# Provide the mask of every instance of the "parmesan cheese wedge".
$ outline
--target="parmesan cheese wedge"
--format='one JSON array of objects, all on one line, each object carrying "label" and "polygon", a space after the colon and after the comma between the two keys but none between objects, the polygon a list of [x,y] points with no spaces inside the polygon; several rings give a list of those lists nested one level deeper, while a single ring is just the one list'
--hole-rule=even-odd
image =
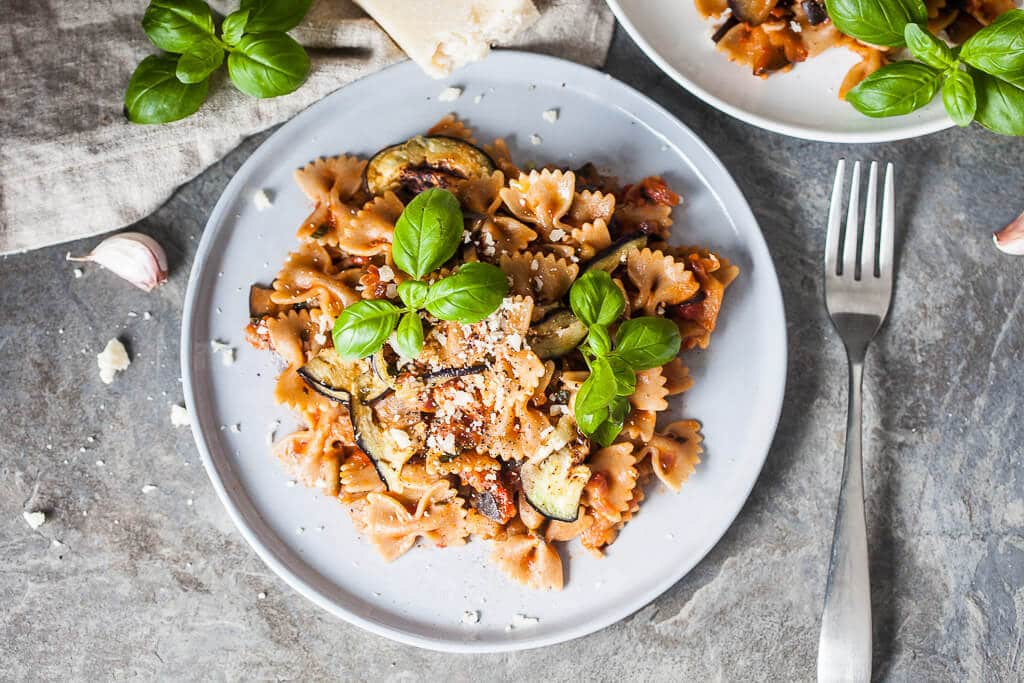
[{"label": "parmesan cheese wedge", "polygon": [[486,57],[492,44],[505,42],[535,22],[540,16],[532,0],[438,0],[434,2],[410,2],[406,0],[355,0],[426,73],[435,78],[447,76],[454,70],[466,64]]}]

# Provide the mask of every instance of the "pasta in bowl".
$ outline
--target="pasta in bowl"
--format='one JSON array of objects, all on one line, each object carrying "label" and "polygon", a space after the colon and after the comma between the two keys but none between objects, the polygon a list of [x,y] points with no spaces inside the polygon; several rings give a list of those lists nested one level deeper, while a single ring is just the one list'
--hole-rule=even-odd
[{"label": "pasta in bowl", "polygon": [[293,477],[345,505],[355,527],[390,562],[422,542],[445,548],[476,538],[493,542],[492,562],[513,579],[536,589],[561,589],[563,582],[561,544],[575,539],[598,557],[639,510],[647,487],[656,483],[678,492],[700,462],[702,436],[698,422],[684,419],[657,428],[657,415],[693,384],[680,352],[708,347],[727,288],[739,272],[727,259],[702,247],[670,245],[667,240],[679,197],[656,175],[625,186],[588,164],[576,170],[548,167],[526,171],[515,165],[503,140],[479,147],[465,124],[448,116],[423,135],[387,148],[368,160],[347,156],[317,159],[295,172],[296,180],[314,207],[298,230],[298,243],[271,284],[251,288],[247,336],[252,346],[273,351],[284,363],[274,398],[294,411],[306,426],[274,444],[274,454]]}]

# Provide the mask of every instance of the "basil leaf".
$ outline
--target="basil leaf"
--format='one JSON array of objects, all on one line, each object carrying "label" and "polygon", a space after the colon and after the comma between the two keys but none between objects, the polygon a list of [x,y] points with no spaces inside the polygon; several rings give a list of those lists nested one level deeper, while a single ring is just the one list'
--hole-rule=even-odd
[{"label": "basil leaf", "polygon": [[962,47],[960,54],[962,60],[987,73],[998,77],[1020,88],[1024,88],[1024,10],[1016,9],[1004,13],[991,24],[972,36]]},{"label": "basil leaf", "polygon": [[[574,408],[576,413],[593,416],[606,409],[615,396],[615,377],[611,366],[605,358],[596,358],[590,365],[590,375],[580,387],[575,399]],[[583,420],[592,426],[593,417],[589,417]],[[603,415],[601,421],[605,420]]]},{"label": "basil leaf", "polygon": [[487,317],[499,307],[508,290],[508,282],[504,273],[497,266],[476,262],[464,264],[457,273],[441,280],[431,286],[424,307],[437,318],[469,324],[477,322]]},{"label": "basil leaf", "polygon": [[186,53],[192,45],[214,36],[214,25],[213,16],[209,6],[201,0],[152,0],[143,15],[142,26],[145,33],[152,43],[160,49],[173,53]]},{"label": "basil leaf", "polygon": [[927,11],[923,0],[826,0],[827,13],[835,26],[842,32],[852,37],[871,44],[898,47],[905,46],[904,28],[908,23],[923,24],[927,22]]},{"label": "basil leaf", "polygon": [[421,281],[415,280],[407,280],[398,285],[397,290],[400,298],[409,308],[416,309],[422,309],[427,299],[429,288],[427,284]]},{"label": "basil leaf", "polygon": [[630,411],[630,405],[628,399],[620,397],[614,399],[606,410],[607,416],[600,424],[596,425],[589,436],[603,447],[611,445],[622,429],[624,422]]},{"label": "basil leaf", "polygon": [[253,32],[278,31],[283,32],[288,31],[298,25],[304,17],[312,4],[312,0],[241,0],[240,9],[250,11],[250,18],[247,30]]},{"label": "basil leaf", "polygon": [[611,338],[606,328],[600,325],[595,325],[590,327],[587,341],[588,345],[595,355],[600,356],[606,356],[611,350]]},{"label": "basil leaf", "polygon": [[939,90],[942,75],[930,66],[914,62],[903,61],[889,64],[876,71],[847,93],[845,99],[863,114],[873,117],[887,117],[907,114],[928,104]]},{"label": "basil leaf", "polygon": [[678,329],[674,323],[668,319],[648,316],[627,320],[619,328],[616,335],[616,347],[614,355],[620,358],[636,371],[662,366],[678,355],[681,343],[681,339]]},{"label": "basil leaf", "polygon": [[176,76],[182,83],[196,83],[206,80],[224,61],[224,51],[212,38],[204,41],[193,44],[186,53],[179,58],[176,69]]},{"label": "basil leaf", "polygon": [[589,436],[595,433],[608,419],[608,409],[605,405],[592,412],[586,412],[582,411],[577,407],[575,411],[575,418],[580,431]]},{"label": "basil leaf", "polygon": [[636,376],[635,372],[624,359],[614,355],[607,358],[612,369],[616,382],[616,395],[620,397],[626,397],[630,396],[635,392],[636,386]]},{"label": "basil leaf", "polygon": [[431,188],[417,195],[405,208],[396,223],[393,238],[392,253],[395,264],[403,271],[418,279],[440,267],[454,255],[461,241],[464,228],[463,215],[457,198],[449,191],[438,188]]},{"label": "basil leaf", "polygon": [[623,294],[607,272],[595,269],[587,272],[574,282],[570,290],[570,305],[575,315],[589,327],[596,325],[609,325],[619,319],[625,308],[625,300]]},{"label": "basil leaf", "polygon": [[954,65],[955,59],[949,46],[915,23],[910,23],[905,26],[904,35],[907,46],[915,57],[923,63],[938,69],[947,69]]},{"label": "basil leaf", "polygon": [[240,9],[227,16],[224,20],[222,26],[222,37],[225,42],[230,45],[236,45],[241,39],[247,27],[250,11],[245,9]]},{"label": "basil leaf", "polygon": [[974,118],[977,106],[977,101],[974,82],[970,74],[964,71],[957,69],[949,72],[942,88],[942,97],[945,109],[950,117],[958,126],[965,127],[969,125]]},{"label": "basil leaf", "polygon": [[973,70],[972,74],[976,90],[977,106],[975,120],[990,130],[1003,135],[1024,136],[1024,90],[998,78]]},{"label": "basil leaf", "polygon": [[143,60],[136,69],[132,76],[125,94],[125,111],[129,120],[135,123],[148,124],[164,123],[185,118],[198,110],[207,97],[209,85],[208,81],[191,84],[182,83],[176,76],[177,59],[173,57],[151,55]]},{"label": "basil leaf", "polygon": [[401,319],[398,325],[393,343],[395,350],[403,357],[412,359],[418,356],[423,347],[424,333],[421,318],[417,312],[408,312]]},{"label": "basil leaf", "polygon": [[280,96],[292,92],[301,85],[309,72],[310,64],[308,55],[296,41],[284,33],[255,33],[244,35],[228,57],[228,70],[231,80],[239,90],[254,97],[265,98]]},{"label": "basil leaf", "polygon": [[332,333],[335,348],[341,357],[347,359],[357,359],[371,355],[381,347],[395,328],[399,318],[399,309],[386,300],[361,300],[345,308],[335,322]]}]

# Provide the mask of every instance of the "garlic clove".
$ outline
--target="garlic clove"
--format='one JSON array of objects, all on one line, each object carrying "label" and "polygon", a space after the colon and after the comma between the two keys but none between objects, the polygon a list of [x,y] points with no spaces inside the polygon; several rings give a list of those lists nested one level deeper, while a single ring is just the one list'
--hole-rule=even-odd
[{"label": "garlic clove", "polygon": [[72,257],[69,253],[66,258],[71,261],[92,262],[100,265],[145,291],[149,291],[166,282],[168,269],[166,255],[160,244],[147,235],[135,232],[125,232],[106,238],[87,255],[83,257]]},{"label": "garlic clove", "polygon": [[996,246],[1000,251],[1012,255],[1024,256],[1024,213],[1012,221],[1004,228],[993,235],[993,239]]}]

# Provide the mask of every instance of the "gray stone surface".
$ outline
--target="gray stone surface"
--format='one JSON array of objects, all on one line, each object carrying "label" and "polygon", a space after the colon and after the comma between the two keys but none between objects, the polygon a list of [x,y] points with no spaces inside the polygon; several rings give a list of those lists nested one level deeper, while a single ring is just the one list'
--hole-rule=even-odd
[{"label": "gray stone surface", "polygon": [[[540,650],[492,656],[453,656],[417,650],[363,633],[316,608],[273,576],[235,531],[206,478],[188,431],[169,426],[168,403],[179,401],[178,337],[183,292],[197,240],[213,204],[237,168],[265,136],[253,139],[178,192],[169,203],[137,226],[167,244],[173,272],[169,284],[147,296],[94,267],[76,280],[63,253],[87,251],[95,240],[0,259],[0,394],[0,679],[311,679],[726,680],[812,680],[828,547],[841,466],[846,384],[843,353],[821,306],[822,213],[836,157],[891,159],[899,168],[901,239],[897,289],[891,318],[868,358],[866,385],[866,459],[877,678],[885,680],[1019,680],[1024,670],[1024,424],[1020,409],[1024,388],[1024,260],[998,254],[988,234],[1022,209],[1024,143],[978,130],[955,130],[912,141],[857,148],[804,142],[759,131],[709,108],[665,77],[620,32],[610,58],[608,71],[648,93],[697,131],[724,161],[754,206],[780,273],[789,321],[791,370],[782,421],[764,472],[736,523],[712,552],[685,579],[633,617],[582,640]],[[111,387],[99,384],[94,356],[114,334],[128,339],[135,362]],[[47,510],[47,523],[33,532],[21,517],[24,509]],[[54,197],[54,211],[74,211],[74,198]]]}]

